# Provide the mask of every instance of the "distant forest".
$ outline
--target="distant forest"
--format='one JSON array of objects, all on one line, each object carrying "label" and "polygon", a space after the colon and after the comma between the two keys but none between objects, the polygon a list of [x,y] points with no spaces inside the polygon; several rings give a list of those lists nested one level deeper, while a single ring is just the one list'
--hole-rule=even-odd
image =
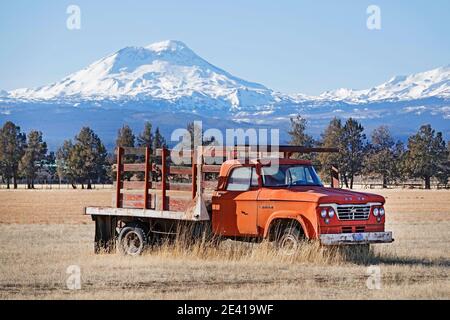
[{"label": "distant forest", "polygon": [[[441,132],[437,132],[429,125],[422,125],[416,133],[409,137],[407,143],[395,140],[386,126],[381,126],[375,129],[367,136],[361,123],[351,117],[344,121],[334,117],[317,140],[308,134],[307,121],[299,115],[290,119],[290,144],[307,146],[338,147],[341,153],[306,154],[301,157],[311,160],[327,183],[331,166],[337,167],[340,173],[341,183],[347,188],[353,188],[357,177],[365,177],[379,182],[380,186],[384,188],[394,184],[400,184],[409,180],[421,180],[424,188],[430,189],[433,184],[447,189],[450,173],[450,144],[445,141]],[[8,188],[17,188],[19,184],[26,184],[27,188],[34,189],[36,183],[69,183],[75,188],[79,185],[83,188],[91,189],[93,184],[107,184],[113,181],[114,154],[108,152],[98,135],[90,127],[83,127],[73,139],[68,139],[54,152],[49,152],[42,132],[35,130],[25,133],[13,122],[7,121],[0,129],[0,181]],[[153,129],[151,122],[145,122],[142,132],[136,135],[129,126],[125,125],[117,131],[116,147],[149,147],[153,154],[157,148],[167,147],[167,143],[159,128]],[[188,123],[186,127],[194,141],[194,123]],[[214,141],[206,139],[203,143],[208,145]]]}]

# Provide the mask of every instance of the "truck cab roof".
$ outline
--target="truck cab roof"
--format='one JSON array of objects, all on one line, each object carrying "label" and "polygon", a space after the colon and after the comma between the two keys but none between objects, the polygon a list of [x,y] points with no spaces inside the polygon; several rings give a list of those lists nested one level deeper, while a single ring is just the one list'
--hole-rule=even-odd
[{"label": "truck cab roof", "polygon": [[312,165],[312,162],[308,160],[294,159],[278,158],[280,159],[268,158],[263,158],[261,159],[253,159],[249,160],[237,159],[228,160],[223,163],[221,167],[219,176],[224,177],[228,175],[230,170],[231,169],[238,166],[255,165],[259,162],[263,165],[269,165],[271,161],[278,161],[279,165]]}]

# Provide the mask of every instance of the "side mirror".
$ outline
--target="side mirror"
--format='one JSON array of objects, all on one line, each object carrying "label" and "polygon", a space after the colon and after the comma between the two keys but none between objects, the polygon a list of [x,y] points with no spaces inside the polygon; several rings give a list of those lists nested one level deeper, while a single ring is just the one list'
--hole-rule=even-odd
[{"label": "side mirror", "polygon": [[338,169],[333,166],[332,166],[330,170],[330,174],[331,188],[340,188],[339,173]]}]

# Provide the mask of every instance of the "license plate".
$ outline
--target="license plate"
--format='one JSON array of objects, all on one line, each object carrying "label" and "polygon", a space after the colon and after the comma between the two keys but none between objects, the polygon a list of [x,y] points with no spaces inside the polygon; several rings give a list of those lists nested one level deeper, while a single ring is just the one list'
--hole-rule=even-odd
[{"label": "license plate", "polygon": [[362,241],[364,239],[364,235],[361,233],[357,233],[353,235],[353,239],[356,241]]}]

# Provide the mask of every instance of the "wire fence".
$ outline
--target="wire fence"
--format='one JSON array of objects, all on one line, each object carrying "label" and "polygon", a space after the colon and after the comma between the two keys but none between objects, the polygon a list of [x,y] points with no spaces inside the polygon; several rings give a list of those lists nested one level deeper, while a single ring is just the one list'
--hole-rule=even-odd
[{"label": "wire fence", "polygon": [[[34,189],[39,190],[56,190],[63,189],[61,190],[83,189],[83,188],[81,184],[73,184],[75,185],[64,183],[48,183],[38,184],[34,183]],[[113,184],[92,184],[91,186],[92,190],[114,189],[113,188]],[[17,185],[17,189],[27,189],[27,184],[26,184],[21,183]],[[7,185],[5,184],[0,184],[0,189],[7,189]],[[10,189],[13,189],[13,184],[10,184]],[[85,189],[87,189],[87,185],[85,183],[84,188]]]},{"label": "wire fence", "polygon": [[[83,188],[81,184],[74,184],[74,185],[66,183],[42,183],[36,184],[35,182],[34,187],[35,190],[82,190]],[[418,180],[413,180],[401,183],[389,184],[385,185],[389,189],[425,189],[425,186],[423,182]],[[383,184],[379,181],[358,181],[353,184],[353,189],[383,189]],[[116,187],[112,184],[92,184],[91,186],[92,190],[111,190]],[[431,189],[445,189],[450,190],[450,185],[442,185],[434,181],[431,185]],[[17,189],[27,189],[28,185],[20,182],[17,186]],[[0,185],[0,189],[7,189],[7,185],[3,183]],[[87,189],[87,185],[85,183],[84,187],[85,191]],[[13,189],[13,184],[10,184],[10,189]]]}]

